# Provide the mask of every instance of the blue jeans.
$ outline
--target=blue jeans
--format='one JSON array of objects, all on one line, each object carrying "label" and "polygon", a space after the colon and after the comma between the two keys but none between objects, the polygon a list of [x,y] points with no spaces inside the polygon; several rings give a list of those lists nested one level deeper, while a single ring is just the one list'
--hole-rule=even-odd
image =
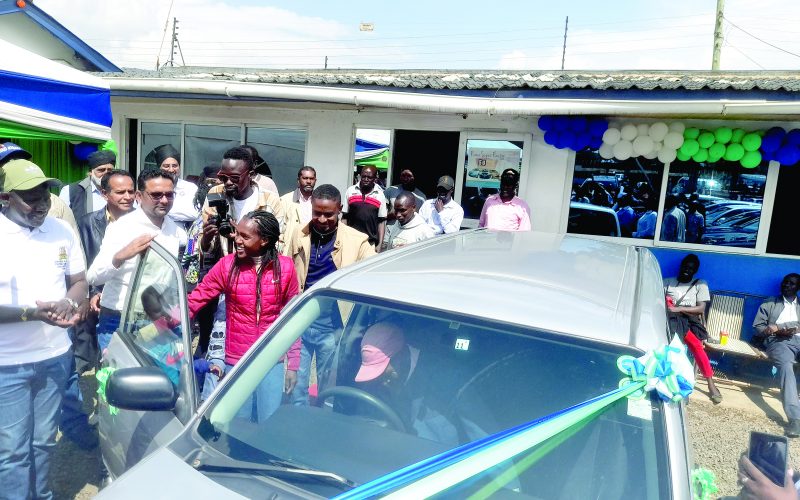
[{"label": "blue jeans", "polygon": [[[279,362],[269,371],[237,413],[237,417],[258,423],[263,422],[276,411],[282,401],[284,386],[285,374],[283,362]],[[217,376],[212,373],[207,373],[205,379],[201,399],[206,400],[215,390],[219,382]],[[225,364],[225,374],[227,375],[234,365]]]},{"label": "blue jeans", "polygon": [[100,313],[98,316],[98,323],[96,329],[99,350],[102,358],[103,351],[107,348],[110,343],[114,333],[118,330],[121,319],[120,313],[112,312],[102,308]]},{"label": "blue jeans", "polygon": [[318,387],[322,385],[321,381],[326,377],[330,370],[336,346],[335,334],[339,330],[325,330],[310,326],[302,336],[302,343],[300,363],[297,375],[297,383],[291,395],[292,405],[309,405],[309,395],[308,391],[312,358],[316,352],[316,368]]},{"label": "blue jeans", "polygon": [[33,363],[17,365],[0,366],[0,454],[0,483],[3,489],[2,498],[13,499],[49,499],[54,497],[49,484],[50,457],[56,445],[59,411],[71,364],[73,353],[69,351],[57,357]]}]

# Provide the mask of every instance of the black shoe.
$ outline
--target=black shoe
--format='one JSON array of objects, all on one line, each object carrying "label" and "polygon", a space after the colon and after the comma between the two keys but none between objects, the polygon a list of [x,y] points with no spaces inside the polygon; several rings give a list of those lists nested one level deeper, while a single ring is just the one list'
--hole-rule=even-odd
[{"label": "black shoe", "polygon": [[800,419],[790,419],[789,424],[786,429],[785,433],[787,437],[795,438],[800,437]]}]

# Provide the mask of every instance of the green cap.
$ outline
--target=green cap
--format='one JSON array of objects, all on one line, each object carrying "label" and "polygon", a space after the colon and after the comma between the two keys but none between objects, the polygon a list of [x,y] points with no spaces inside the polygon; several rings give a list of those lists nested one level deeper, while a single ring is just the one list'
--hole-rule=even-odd
[{"label": "green cap", "polygon": [[28,160],[18,159],[7,162],[2,168],[2,191],[6,192],[15,191],[22,191],[32,189],[44,183],[48,183],[48,187],[59,187],[63,184],[57,179],[46,177],[40,167]]}]

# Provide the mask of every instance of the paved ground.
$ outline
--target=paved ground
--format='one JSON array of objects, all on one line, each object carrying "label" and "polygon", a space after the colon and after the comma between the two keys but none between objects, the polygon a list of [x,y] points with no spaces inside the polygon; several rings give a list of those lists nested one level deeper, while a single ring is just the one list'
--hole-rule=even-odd
[{"label": "paved ground", "polygon": [[[720,381],[718,385],[725,398],[720,405],[713,405],[708,399],[705,383],[701,381],[688,404],[689,425],[695,451],[695,459],[698,464],[713,471],[717,477],[721,495],[735,495],[738,491],[736,484],[737,460],[740,454],[746,450],[751,429],[782,435],[785,423],[776,390],[764,391],[756,389],[745,389]],[[56,499],[89,499],[96,495],[99,481],[98,471],[99,451],[85,452],[66,440],[59,440],[53,471]],[[800,467],[800,439],[790,440],[790,459],[793,467]],[[92,374],[82,377],[81,383],[85,390],[84,394],[92,394],[96,387]]]}]

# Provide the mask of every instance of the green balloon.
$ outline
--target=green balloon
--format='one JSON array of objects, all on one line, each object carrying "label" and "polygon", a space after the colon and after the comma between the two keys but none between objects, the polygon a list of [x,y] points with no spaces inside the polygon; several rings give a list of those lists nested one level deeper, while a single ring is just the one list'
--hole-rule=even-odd
[{"label": "green balloon", "polygon": [[760,136],[758,137],[762,137],[763,138],[766,134],[766,130],[758,130],[754,132]]},{"label": "green balloon", "polygon": [[760,165],[762,158],[760,151],[746,151],[740,161],[741,166],[748,169],[755,168]]},{"label": "green balloon", "polygon": [[717,161],[723,157],[727,148],[722,144],[718,143],[714,143],[713,145],[709,147],[709,158],[713,161]]},{"label": "green balloon", "polygon": [[709,157],[707,149],[701,148],[692,157],[692,158],[695,162],[700,163],[708,161]]},{"label": "green balloon", "polygon": [[741,143],[743,138],[746,134],[746,133],[743,129],[739,128],[733,130],[731,140],[732,143]]},{"label": "green balloon", "polygon": [[697,139],[701,131],[697,128],[691,127],[690,128],[686,128],[684,131],[684,138],[687,139]]},{"label": "green balloon", "polygon": [[762,139],[757,133],[751,133],[747,134],[742,138],[741,143],[746,152],[753,152],[759,149],[761,145]]},{"label": "green balloon", "polygon": [[715,132],[716,141],[722,144],[726,144],[730,142],[732,137],[732,130],[728,127],[719,127]]},{"label": "green balloon", "polygon": [[741,144],[731,144],[727,146],[725,155],[724,156],[725,160],[730,161],[739,161],[744,155],[745,151]]},{"label": "green balloon", "polygon": [[698,141],[693,139],[686,139],[683,144],[679,149],[679,151],[683,152],[686,156],[690,157],[697,153],[700,148]]},{"label": "green balloon", "polygon": [[697,140],[700,147],[706,149],[710,147],[715,141],[715,136],[711,132],[705,131],[698,136]]},{"label": "green balloon", "polygon": [[676,156],[678,160],[683,161],[688,161],[691,157],[692,156],[684,153],[683,153],[681,149],[676,150]]}]

